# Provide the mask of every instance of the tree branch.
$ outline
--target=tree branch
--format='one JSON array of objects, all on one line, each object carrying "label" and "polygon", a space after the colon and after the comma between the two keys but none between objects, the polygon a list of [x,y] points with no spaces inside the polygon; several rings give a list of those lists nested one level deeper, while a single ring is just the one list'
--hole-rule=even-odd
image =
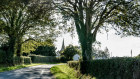
[{"label": "tree branch", "polygon": [[23,42],[22,43],[22,44],[27,42],[31,40],[35,41],[35,39],[31,38],[28,39]]}]

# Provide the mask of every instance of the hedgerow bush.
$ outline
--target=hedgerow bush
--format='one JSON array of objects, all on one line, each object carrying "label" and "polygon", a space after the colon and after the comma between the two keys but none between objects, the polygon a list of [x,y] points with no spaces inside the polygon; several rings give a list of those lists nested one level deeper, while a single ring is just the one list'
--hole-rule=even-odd
[{"label": "hedgerow bush", "polygon": [[24,64],[24,58],[22,57],[15,56],[14,59],[14,65],[20,65]]},{"label": "hedgerow bush", "polygon": [[68,59],[64,56],[61,56],[60,58],[60,62],[67,63]]},{"label": "hedgerow bush", "polygon": [[0,63],[4,63],[5,62],[6,52],[0,49]]},{"label": "hedgerow bush", "polygon": [[82,61],[80,65],[80,69],[83,74],[88,74],[97,78],[98,79],[140,79],[140,59],[136,58],[114,58],[110,59],[104,59],[100,60],[86,61]]},{"label": "hedgerow bush", "polygon": [[80,62],[78,61],[68,61],[67,63],[70,68],[75,68],[73,69],[79,70],[80,68]]},{"label": "hedgerow bush", "polygon": [[14,65],[18,65],[27,64],[31,64],[32,62],[30,57],[23,56],[19,57],[15,56],[14,59]]},{"label": "hedgerow bush", "polygon": [[2,44],[0,47],[0,63],[2,64],[6,64],[7,62],[6,63],[7,59],[7,55],[5,54],[7,54],[6,50],[7,52],[8,48],[7,44]]},{"label": "hedgerow bush", "polygon": [[79,79],[95,79],[97,78],[91,77],[91,76],[86,74],[82,74],[80,71],[80,61],[68,61],[67,63],[69,67],[75,69],[77,73],[76,72],[76,77]]},{"label": "hedgerow bush", "polygon": [[30,56],[33,63],[52,63],[53,61],[53,63],[61,61],[60,60],[60,59],[54,56],[46,56],[36,55],[32,55]]},{"label": "hedgerow bush", "polygon": [[32,57],[28,57],[24,56],[23,59],[24,57],[24,64],[31,64],[32,63],[31,58]]}]

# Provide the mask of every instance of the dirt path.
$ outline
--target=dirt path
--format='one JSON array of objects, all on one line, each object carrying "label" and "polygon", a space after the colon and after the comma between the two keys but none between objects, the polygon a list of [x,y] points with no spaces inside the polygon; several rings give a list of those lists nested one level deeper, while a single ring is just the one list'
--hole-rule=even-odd
[{"label": "dirt path", "polygon": [[0,73],[0,79],[54,79],[54,78],[50,72],[50,68],[55,65],[57,64],[52,64],[50,65],[41,65],[29,67],[16,70],[4,72]]}]

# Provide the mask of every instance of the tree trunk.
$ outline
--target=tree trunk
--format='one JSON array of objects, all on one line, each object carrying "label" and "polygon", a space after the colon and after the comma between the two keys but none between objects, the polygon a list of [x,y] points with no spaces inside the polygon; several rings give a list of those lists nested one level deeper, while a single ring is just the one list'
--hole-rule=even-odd
[{"label": "tree trunk", "polygon": [[8,49],[6,53],[7,55],[6,61],[9,66],[13,66],[14,64],[14,59],[15,47],[16,41],[16,37],[12,36],[9,36],[9,44]]},{"label": "tree trunk", "polygon": [[82,56],[84,61],[88,60],[92,60],[92,43],[87,44],[89,43],[87,42],[86,41],[86,45],[82,45]]},{"label": "tree trunk", "polygon": [[93,60],[92,59],[92,52],[93,54],[92,49],[92,43],[94,43],[96,41],[92,39],[92,36],[88,36],[86,40],[86,37],[80,38],[82,41],[81,40],[82,53],[83,61]]},{"label": "tree trunk", "polygon": [[16,54],[19,58],[21,55],[21,51],[22,43],[22,39],[20,38],[18,38],[17,43],[17,49]]},{"label": "tree trunk", "polygon": [[17,49],[16,53],[19,58],[21,55],[21,46],[23,46],[19,43],[18,42]]}]

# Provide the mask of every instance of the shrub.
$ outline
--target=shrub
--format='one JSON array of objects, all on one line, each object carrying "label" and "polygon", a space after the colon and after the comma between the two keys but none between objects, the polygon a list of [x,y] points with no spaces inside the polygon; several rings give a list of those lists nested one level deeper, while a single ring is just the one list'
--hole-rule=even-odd
[{"label": "shrub", "polygon": [[46,56],[36,55],[32,55],[30,56],[33,63],[53,63],[51,62],[55,63],[53,62],[59,62],[59,58],[58,58],[54,56]]},{"label": "shrub", "polygon": [[79,70],[80,68],[80,62],[78,61],[68,61],[67,63],[70,68],[75,68],[73,69]]},{"label": "shrub", "polygon": [[23,59],[24,57],[24,64],[31,64],[32,63],[31,58],[32,57],[25,57],[24,55]]},{"label": "shrub", "polygon": [[66,63],[68,61],[66,57],[65,56],[61,56],[60,59],[61,62]]},{"label": "shrub", "polygon": [[100,60],[86,61],[82,61],[81,64],[80,69],[83,74],[91,74],[89,75],[97,77],[97,79],[140,79],[140,59],[134,58],[114,58],[110,59],[104,59]]},{"label": "shrub", "polygon": [[24,64],[24,58],[23,57],[19,57],[15,56],[14,59],[14,65],[20,65]]},{"label": "shrub", "polygon": [[31,64],[32,62],[30,57],[23,56],[19,57],[15,56],[14,59],[14,64],[17,65],[27,64]]},{"label": "shrub", "polygon": [[56,50],[55,46],[50,44],[48,44],[44,46],[40,46],[33,52],[31,53],[34,54],[39,55],[50,56],[56,56],[55,50]]},{"label": "shrub", "polygon": [[5,60],[6,56],[6,52],[0,49],[0,63],[5,63],[6,59]]},{"label": "shrub", "polygon": [[7,60],[7,53],[6,55],[8,48],[8,44],[4,43],[6,44],[2,44],[0,48],[0,63],[4,64],[8,63],[6,62]]},{"label": "shrub", "polygon": [[74,55],[76,54],[80,54],[80,52],[77,48],[76,46],[69,45],[69,47],[68,45],[62,54],[63,56],[64,54],[64,57],[68,60],[72,60]]}]

